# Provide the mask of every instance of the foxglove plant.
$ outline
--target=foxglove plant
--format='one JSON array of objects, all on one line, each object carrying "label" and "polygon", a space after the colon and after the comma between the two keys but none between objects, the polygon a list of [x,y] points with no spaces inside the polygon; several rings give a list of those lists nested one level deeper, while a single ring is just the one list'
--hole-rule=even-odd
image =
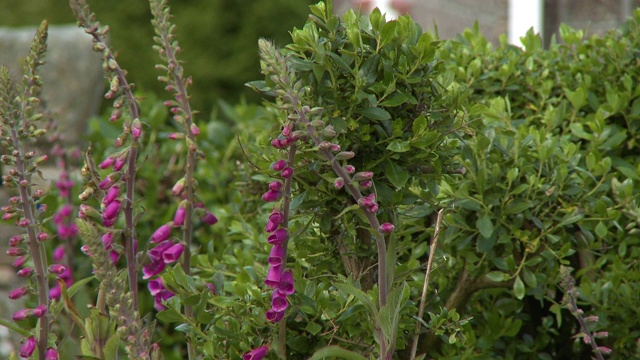
[{"label": "foxglove plant", "polygon": [[49,237],[42,229],[44,211],[47,207],[39,206],[39,200],[44,194],[42,190],[33,190],[32,176],[39,173],[38,165],[47,160],[47,155],[38,155],[33,146],[36,140],[47,132],[37,124],[43,117],[40,106],[40,94],[42,83],[37,73],[38,68],[43,62],[46,46],[48,24],[45,20],[38,28],[35,35],[23,69],[24,74],[22,83],[13,83],[7,67],[0,67],[0,135],[3,146],[9,153],[2,156],[2,163],[11,167],[8,174],[3,177],[4,186],[17,188],[19,196],[10,198],[10,204],[2,207],[3,219],[15,221],[16,225],[24,230],[25,234],[12,237],[7,255],[17,257],[14,266],[22,268],[30,257],[34,267],[25,267],[19,271],[19,275],[30,278],[32,285],[14,290],[11,294],[10,298],[19,298],[31,292],[37,294],[38,306],[34,309],[20,310],[13,315],[13,319],[19,321],[31,316],[39,318],[37,334],[28,338],[21,348],[20,353],[22,357],[30,357],[37,348],[39,356],[43,359],[49,345],[49,319],[48,310],[49,304],[48,270],[46,252],[44,243]]}]

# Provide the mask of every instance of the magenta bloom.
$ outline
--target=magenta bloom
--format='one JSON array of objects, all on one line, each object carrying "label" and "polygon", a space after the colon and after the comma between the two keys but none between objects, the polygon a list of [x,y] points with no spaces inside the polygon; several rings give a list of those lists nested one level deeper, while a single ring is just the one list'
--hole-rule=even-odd
[{"label": "magenta bloom", "polygon": [[21,277],[27,277],[34,273],[35,270],[34,269],[30,267],[27,267],[22,269],[17,272],[17,275]]},{"label": "magenta bloom", "polygon": [[149,258],[153,261],[158,261],[162,260],[163,256],[163,253],[168,249],[174,245],[174,243],[168,240],[166,240],[156,245],[153,249],[149,250],[148,254]]},{"label": "magenta bloom", "polygon": [[269,271],[265,280],[265,284],[270,287],[275,288],[277,287],[280,281],[282,274],[282,267],[280,266],[270,266]]},{"label": "magenta bloom", "polygon": [[211,225],[212,225],[216,224],[218,221],[217,217],[214,214],[207,210],[204,215],[201,216],[200,220],[206,224]]},{"label": "magenta bloom", "polygon": [[282,274],[280,282],[279,282],[277,290],[281,293],[285,295],[291,295],[295,292],[294,287],[294,279],[292,274],[290,270],[287,270]]},{"label": "magenta bloom", "polygon": [[27,259],[23,256],[19,257],[12,263],[12,266],[17,267],[15,268],[21,267],[23,266]]},{"label": "magenta bloom", "polygon": [[33,315],[33,310],[31,309],[22,309],[17,311],[12,315],[12,319],[16,321],[24,320],[25,319]]},{"label": "magenta bloom", "polygon": [[22,346],[20,350],[20,356],[24,358],[29,358],[34,352],[37,345],[36,338],[32,336],[27,339],[27,340]]},{"label": "magenta bloom", "polygon": [[52,254],[52,258],[53,262],[58,262],[62,261],[65,255],[65,249],[63,245],[59,245],[59,246],[55,248]]},{"label": "magenta bloom", "polygon": [[107,205],[103,213],[103,220],[112,219],[116,218],[118,215],[121,209],[121,202],[118,200],[114,200]]},{"label": "magenta bloom", "polygon": [[159,278],[153,279],[148,282],[148,288],[152,296],[155,296],[165,289],[165,288],[162,282],[162,280],[159,276]]},{"label": "magenta bloom", "polygon": [[28,286],[24,286],[11,291],[8,297],[13,300],[18,299],[22,297],[28,293],[29,289],[29,287]]},{"label": "magenta bloom", "polygon": [[110,250],[113,242],[113,234],[112,232],[108,232],[103,235],[102,234],[101,240],[106,250]]},{"label": "magenta bloom", "polygon": [[163,303],[163,301],[165,301],[176,295],[174,293],[166,289],[161,291],[156,295],[154,297],[154,307],[157,311],[161,311],[166,309],[166,308]]},{"label": "magenta bloom", "polygon": [[277,191],[269,190],[262,195],[262,200],[266,202],[273,202],[277,201],[280,197],[281,194],[280,191]]},{"label": "magenta bloom", "polygon": [[126,163],[126,157],[124,156],[119,156],[115,161],[113,169],[117,171],[123,170],[122,169]]},{"label": "magenta bloom", "polygon": [[178,243],[169,248],[163,252],[162,256],[165,263],[168,264],[173,263],[177,261],[181,255],[184,249],[184,245],[179,243]]},{"label": "magenta bloom", "polygon": [[287,309],[288,305],[288,302],[285,294],[282,293],[276,289],[273,293],[272,296],[272,309],[277,312],[283,312]]},{"label": "magenta bloom", "polygon": [[157,260],[159,261],[153,261],[143,267],[143,279],[148,279],[161,273],[164,269],[166,265],[164,261],[163,261]]},{"label": "magenta bloom", "polygon": [[115,158],[111,156],[108,156],[104,161],[99,164],[99,168],[102,169],[106,169],[112,166],[115,161]]},{"label": "magenta bloom", "polygon": [[114,184],[114,180],[109,176],[108,175],[105,179],[100,182],[99,187],[100,189],[105,190],[109,189]]},{"label": "magenta bloom", "polygon": [[175,227],[179,227],[183,225],[185,220],[186,214],[186,209],[180,203],[180,205],[176,211],[175,216],[174,214],[173,225]]},{"label": "magenta bloom", "polygon": [[280,224],[284,221],[284,215],[283,213],[278,211],[274,211],[269,217],[269,221],[273,222],[279,225]]},{"label": "magenta bloom", "polygon": [[112,186],[108,191],[102,201],[103,204],[109,204],[115,200],[119,194],[121,189],[117,186]]},{"label": "magenta bloom", "polygon": [[274,232],[278,228],[279,224],[277,223],[271,222],[273,221],[268,221],[265,227],[265,232],[270,233]]},{"label": "magenta bloom", "polygon": [[274,245],[283,243],[287,238],[288,236],[288,230],[286,229],[280,228],[274,232],[269,236],[267,240],[270,244]]},{"label": "magenta bloom", "polygon": [[281,190],[283,183],[279,181],[274,181],[270,183],[269,184],[269,188],[271,191],[275,191],[277,192]]},{"label": "magenta bloom", "polygon": [[33,313],[35,317],[39,318],[45,315],[47,311],[47,307],[44,305],[38,305],[33,311]]},{"label": "magenta bloom", "polygon": [[379,231],[385,233],[390,233],[394,231],[395,227],[393,224],[389,223],[384,223],[379,227]]},{"label": "magenta bloom", "polygon": [[166,224],[161,226],[153,233],[151,240],[152,243],[158,243],[168,239],[171,232],[171,228],[170,224]]},{"label": "magenta bloom", "polygon": [[45,354],[45,360],[58,360],[59,358],[59,356],[57,350],[53,348],[48,348]]},{"label": "magenta bloom", "polygon": [[276,171],[281,171],[285,168],[287,163],[286,162],[285,160],[278,160],[278,161],[272,164],[272,169]]},{"label": "magenta bloom", "polygon": [[60,275],[65,272],[66,268],[64,265],[58,264],[52,264],[49,268],[49,270],[50,272],[55,274]]},{"label": "magenta bloom", "polygon": [[262,346],[260,347],[255,349],[243,355],[243,360],[262,360],[267,354],[269,350],[268,346]]},{"label": "magenta bloom", "polygon": [[281,174],[282,178],[289,178],[293,175],[294,171],[291,167],[286,167],[286,168],[282,170]]},{"label": "magenta bloom", "polygon": [[283,247],[281,245],[277,244],[272,247],[268,260],[268,261],[271,266],[278,266],[282,265],[282,263],[285,251]]},{"label": "magenta bloom", "polygon": [[266,313],[266,316],[267,320],[273,323],[276,323],[281,320],[284,316],[284,312],[278,312],[273,309],[269,309]]}]

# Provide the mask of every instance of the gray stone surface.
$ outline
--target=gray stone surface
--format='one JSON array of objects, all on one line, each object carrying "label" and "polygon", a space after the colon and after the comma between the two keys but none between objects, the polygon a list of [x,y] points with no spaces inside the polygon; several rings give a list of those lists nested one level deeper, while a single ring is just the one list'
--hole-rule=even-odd
[{"label": "gray stone surface", "polygon": [[[74,25],[63,25],[61,26],[49,26],[48,50],[40,73],[44,81],[43,95],[48,107],[67,141],[77,143],[85,132],[87,119],[98,112],[104,88],[104,84],[100,54],[93,52],[91,38],[81,29]],[[35,33],[35,27],[28,28],[0,28],[0,64],[9,67],[14,77],[20,79],[22,71],[22,65],[27,54],[33,37]]]}]

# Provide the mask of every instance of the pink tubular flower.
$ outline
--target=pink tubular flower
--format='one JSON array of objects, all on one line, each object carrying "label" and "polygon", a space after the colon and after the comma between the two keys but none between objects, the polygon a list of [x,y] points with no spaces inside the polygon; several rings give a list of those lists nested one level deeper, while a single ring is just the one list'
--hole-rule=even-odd
[{"label": "pink tubular flower", "polygon": [[179,227],[183,225],[185,220],[186,214],[186,209],[184,204],[182,203],[181,202],[174,216],[173,222],[173,226],[175,227]]},{"label": "pink tubular flower", "polygon": [[288,305],[288,302],[285,294],[282,293],[276,289],[277,290],[273,290],[271,306],[272,304],[272,309],[277,312],[283,312],[287,309]]},{"label": "pink tubular flower", "polygon": [[200,217],[201,221],[208,225],[215,225],[218,221],[217,217],[214,214],[207,210],[206,212],[205,210],[205,214]]},{"label": "pink tubular flower", "polygon": [[127,153],[123,153],[123,154],[117,157],[113,166],[113,168],[115,171],[119,171],[123,169],[127,161],[126,154],[127,156]]},{"label": "pink tubular flower", "polygon": [[33,313],[35,317],[39,318],[45,315],[47,311],[47,307],[44,305],[38,305],[33,311]]},{"label": "pink tubular flower", "polygon": [[108,176],[100,182],[99,187],[100,189],[105,190],[109,189],[114,184],[114,180],[109,176]]},{"label": "pink tubular flower", "polygon": [[289,167],[287,167],[281,171],[281,177],[287,179],[285,178],[289,178],[292,176],[294,172],[293,168]]},{"label": "pink tubular flower", "polygon": [[16,321],[24,320],[25,319],[33,315],[33,309],[22,309],[17,311],[12,315],[12,319]]},{"label": "pink tubular flower", "polygon": [[143,279],[145,280],[157,275],[161,273],[164,269],[166,265],[164,261],[159,260],[157,261],[153,261],[143,267]]},{"label": "pink tubular flower", "polygon": [[102,216],[104,221],[105,220],[109,220],[113,219],[117,217],[121,209],[121,203],[119,200],[115,200],[111,202],[110,202],[105,209]]},{"label": "pink tubular flower", "polygon": [[262,360],[267,354],[269,350],[268,346],[262,346],[260,347],[255,349],[243,355],[243,360]]},{"label": "pink tubular flower", "polygon": [[269,221],[274,223],[278,225],[282,223],[284,220],[284,215],[282,212],[274,210],[270,216],[269,217]]},{"label": "pink tubular flower", "polygon": [[165,301],[176,295],[174,293],[168,290],[164,289],[154,296],[154,307],[157,311],[161,311],[166,309],[166,308],[163,303],[163,301]]},{"label": "pink tubular flower", "polygon": [[284,249],[281,245],[277,244],[272,247],[268,260],[269,264],[272,266],[278,266],[282,265],[282,261],[284,257],[285,250]]},{"label": "pink tubular flower", "polygon": [[165,289],[165,288],[162,282],[162,280],[160,277],[155,279],[149,280],[148,284],[148,288],[152,296],[155,296]]},{"label": "pink tubular flower", "polygon": [[27,339],[27,340],[22,346],[20,349],[20,356],[24,358],[29,358],[34,352],[37,345],[36,338],[32,336]]},{"label": "pink tubular flower", "polygon": [[184,249],[184,245],[179,243],[178,243],[169,248],[163,252],[162,256],[165,263],[168,264],[176,262],[180,257]]},{"label": "pink tubular flower", "polygon": [[171,232],[171,228],[170,223],[169,223],[159,227],[153,234],[151,240],[152,243],[158,243],[163,241],[169,238]]},{"label": "pink tubular flower", "polygon": [[106,250],[110,250],[113,242],[113,234],[112,232],[108,232],[103,235],[102,234],[101,240]]},{"label": "pink tubular flower", "polygon": [[274,245],[283,243],[287,238],[288,236],[288,230],[282,228],[277,230],[269,236],[267,240],[270,244]]},{"label": "pink tubular flower", "polygon": [[102,203],[106,205],[111,203],[117,198],[120,193],[120,187],[116,185],[117,186],[112,186],[108,191],[104,198],[103,197]]},{"label": "pink tubular flower", "polygon": [[149,258],[153,261],[158,261],[162,260],[163,256],[163,253],[174,245],[174,243],[168,240],[165,240],[157,245],[153,248],[149,250],[148,254]]},{"label": "pink tubular flower", "polygon": [[27,267],[22,269],[17,272],[17,275],[21,277],[27,277],[34,273],[35,270],[34,269],[30,267]]},{"label": "pink tubular flower", "polygon": [[271,165],[272,169],[276,171],[281,171],[286,167],[287,163],[286,161],[282,159],[283,160],[279,160]]},{"label": "pink tubular flower", "polygon": [[45,354],[45,360],[58,360],[59,358],[59,356],[57,350],[53,348],[48,348]]},{"label": "pink tubular flower", "polygon": [[280,225],[271,221],[268,221],[265,227],[265,232],[270,233],[274,232],[278,227]]},{"label": "pink tubular flower", "polygon": [[13,300],[18,299],[22,297],[27,294],[30,288],[28,286],[24,286],[11,291],[8,297]]},{"label": "pink tubular flower", "polygon": [[292,274],[290,270],[286,270],[282,275],[279,283],[277,289],[281,294],[287,295],[291,295],[295,292],[294,285],[294,279]]},{"label": "pink tubular flower", "polygon": [[279,312],[275,311],[272,307],[272,309],[270,309],[266,312],[266,316],[267,320],[273,323],[277,323],[278,322],[284,317],[284,312]]},{"label": "pink tubular flower", "polygon": [[65,249],[64,245],[59,245],[59,246],[55,248],[52,254],[53,263],[54,262],[61,262],[63,259],[65,255]]},{"label": "pink tubular flower", "polygon": [[277,201],[280,197],[281,193],[278,191],[269,190],[262,195],[262,200],[266,202],[273,202]]},{"label": "pink tubular flower", "polygon": [[277,287],[277,286],[281,279],[282,273],[282,267],[280,266],[270,266],[269,271],[265,280],[265,284],[270,287],[274,288]]},{"label": "pink tubular flower", "polygon": [[380,232],[385,233],[390,233],[394,231],[395,227],[393,224],[389,223],[384,223],[380,225],[379,230]]},{"label": "pink tubular flower", "polygon": [[20,257],[19,257],[12,263],[12,267],[13,266],[17,268],[22,267],[25,263],[27,259],[26,257],[22,256]]}]

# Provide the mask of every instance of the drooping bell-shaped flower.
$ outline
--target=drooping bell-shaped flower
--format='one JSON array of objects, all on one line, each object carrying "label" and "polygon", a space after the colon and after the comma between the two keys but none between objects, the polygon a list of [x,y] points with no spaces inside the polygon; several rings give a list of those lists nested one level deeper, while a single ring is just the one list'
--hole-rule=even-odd
[{"label": "drooping bell-shaped flower", "polygon": [[265,315],[266,315],[267,320],[273,323],[276,323],[280,321],[284,316],[284,311],[282,312],[277,312],[272,308],[268,310]]},{"label": "drooping bell-shaped flower", "polygon": [[281,245],[277,244],[272,247],[268,260],[268,261],[271,266],[278,266],[282,265],[283,260],[285,252],[284,248]]},{"label": "drooping bell-shaped flower", "polygon": [[148,284],[148,288],[152,296],[156,296],[161,291],[165,289],[165,288],[160,277],[159,277],[155,279],[149,280]]},{"label": "drooping bell-shaped flower", "polygon": [[262,195],[262,200],[266,202],[272,202],[277,201],[280,197],[281,194],[280,191],[277,191],[269,190]]},{"label": "drooping bell-shaped flower", "polygon": [[158,243],[168,239],[171,232],[171,225],[172,224],[168,223],[159,227],[153,234],[151,240],[152,243]]},{"label": "drooping bell-shaped flower", "polygon": [[57,360],[59,359],[59,355],[57,350],[53,348],[48,348],[45,354],[45,360]]},{"label": "drooping bell-shaped flower", "polygon": [[160,260],[156,260],[158,261],[153,261],[143,267],[143,279],[148,279],[161,273],[164,269],[166,265],[164,261]]},{"label": "drooping bell-shaped flower", "polygon": [[174,245],[174,243],[168,240],[165,240],[157,245],[153,248],[149,250],[148,254],[149,258],[153,261],[164,261],[162,260],[163,256],[163,253],[168,249]]},{"label": "drooping bell-shaped flower", "polygon": [[255,349],[243,355],[243,360],[262,360],[267,354],[269,350],[270,349],[266,346],[262,346],[260,347]]},{"label": "drooping bell-shaped flower", "polygon": [[267,276],[265,280],[265,284],[270,287],[275,288],[277,287],[280,281],[282,274],[282,266],[270,266]]},{"label": "drooping bell-shaped flower", "polygon": [[209,225],[215,225],[218,221],[217,217],[212,213],[208,210],[204,212],[206,213],[200,217],[201,221]]},{"label": "drooping bell-shaped flower", "polygon": [[31,336],[27,340],[22,346],[20,349],[20,356],[24,358],[28,358],[31,357],[34,352],[37,345],[37,341],[36,341],[35,337]]},{"label": "drooping bell-shaped flower", "polygon": [[288,302],[285,294],[282,293],[277,289],[273,291],[271,306],[272,304],[272,309],[277,312],[283,312],[287,309],[288,305]]},{"label": "drooping bell-shaped flower", "polygon": [[279,283],[277,288],[279,292],[285,295],[291,295],[295,292],[294,285],[294,279],[292,274],[290,270],[286,270],[282,275]]},{"label": "drooping bell-shaped flower", "polygon": [[176,244],[164,251],[162,255],[163,259],[166,264],[170,264],[176,262],[180,257],[183,252],[184,248],[184,244],[179,243],[177,244]]},{"label": "drooping bell-shaped flower", "polygon": [[267,240],[271,245],[281,244],[287,239],[288,235],[288,230],[283,228],[280,228],[268,236]]}]

